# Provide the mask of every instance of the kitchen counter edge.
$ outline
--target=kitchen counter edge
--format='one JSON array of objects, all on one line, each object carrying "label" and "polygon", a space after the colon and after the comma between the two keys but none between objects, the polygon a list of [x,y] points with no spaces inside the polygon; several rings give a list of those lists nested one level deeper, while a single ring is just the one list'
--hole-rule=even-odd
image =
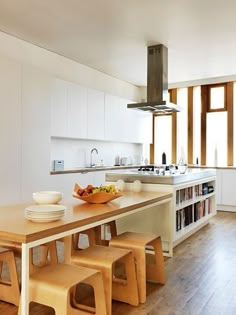
[{"label": "kitchen counter edge", "polygon": [[130,165],[126,166],[107,166],[91,167],[78,168],[72,169],[68,169],[57,171],[50,171],[50,174],[53,175],[63,174],[78,173],[85,173],[102,171],[115,170],[130,169],[142,167],[144,165]]}]

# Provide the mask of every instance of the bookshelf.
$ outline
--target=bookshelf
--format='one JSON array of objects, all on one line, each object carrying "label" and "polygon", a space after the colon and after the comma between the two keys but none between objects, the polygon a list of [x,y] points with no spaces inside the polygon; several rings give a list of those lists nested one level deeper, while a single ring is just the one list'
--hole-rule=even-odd
[{"label": "bookshelf", "polygon": [[185,184],[175,186],[173,192],[173,208],[175,216],[174,234],[173,241],[173,245],[175,246],[194,233],[209,222],[210,218],[216,214],[216,177],[210,177],[195,181],[189,182]]},{"label": "bookshelf", "polygon": [[109,179],[108,183],[115,183],[119,179],[125,180],[125,190],[129,191],[133,191],[133,181],[139,179],[142,183],[142,190],[147,191],[168,192],[173,194],[169,205],[161,205],[157,207],[153,207],[135,215],[117,220],[117,227],[118,233],[129,231],[148,233],[155,233],[161,236],[164,256],[173,256],[173,248],[207,224],[216,213],[216,174],[215,170],[193,170],[189,169],[187,174],[171,176],[152,176],[139,175],[139,178],[133,176],[132,173],[119,173],[118,175],[110,174],[105,178]]}]

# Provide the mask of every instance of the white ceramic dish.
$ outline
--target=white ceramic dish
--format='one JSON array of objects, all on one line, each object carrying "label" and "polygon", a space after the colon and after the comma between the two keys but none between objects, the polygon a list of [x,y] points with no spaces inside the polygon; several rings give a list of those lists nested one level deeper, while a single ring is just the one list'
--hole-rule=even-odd
[{"label": "white ceramic dish", "polygon": [[25,218],[35,222],[50,222],[55,221],[60,219],[65,215],[66,207],[62,205],[55,205],[49,204],[47,205],[40,205],[30,206],[26,208],[25,207],[24,214]]},{"label": "white ceramic dish", "polygon": [[38,204],[56,204],[61,201],[62,197],[62,193],[55,191],[41,191],[37,192],[34,192],[32,195],[34,201]]},{"label": "white ceramic dish", "polygon": [[25,210],[32,212],[41,213],[48,213],[58,211],[62,211],[66,209],[67,208],[63,205],[46,204],[44,205],[34,205],[26,207]]}]

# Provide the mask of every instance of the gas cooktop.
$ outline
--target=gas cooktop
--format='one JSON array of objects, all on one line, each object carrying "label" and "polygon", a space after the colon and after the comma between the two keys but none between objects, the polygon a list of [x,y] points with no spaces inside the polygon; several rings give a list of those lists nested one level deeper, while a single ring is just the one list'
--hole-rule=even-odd
[{"label": "gas cooktop", "polygon": [[144,166],[140,166],[142,167],[138,168],[138,171],[144,171],[145,172],[150,171],[154,172],[155,168],[155,166],[153,165],[148,165]]}]

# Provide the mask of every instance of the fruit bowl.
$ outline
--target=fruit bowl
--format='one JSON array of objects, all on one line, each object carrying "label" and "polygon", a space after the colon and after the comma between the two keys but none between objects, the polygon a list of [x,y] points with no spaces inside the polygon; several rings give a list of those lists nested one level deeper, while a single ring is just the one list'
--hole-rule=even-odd
[{"label": "fruit bowl", "polygon": [[[73,193],[73,197],[77,198],[83,201],[93,204],[101,204],[106,203],[122,196],[122,194],[118,191],[115,193],[111,193],[103,191],[99,191],[92,193],[89,194],[85,196],[80,196],[78,193],[79,190],[86,190],[77,184],[75,184]],[[92,185],[89,185],[86,187],[90,186]],[[98,188],[93,187],[96,189]]]}]

